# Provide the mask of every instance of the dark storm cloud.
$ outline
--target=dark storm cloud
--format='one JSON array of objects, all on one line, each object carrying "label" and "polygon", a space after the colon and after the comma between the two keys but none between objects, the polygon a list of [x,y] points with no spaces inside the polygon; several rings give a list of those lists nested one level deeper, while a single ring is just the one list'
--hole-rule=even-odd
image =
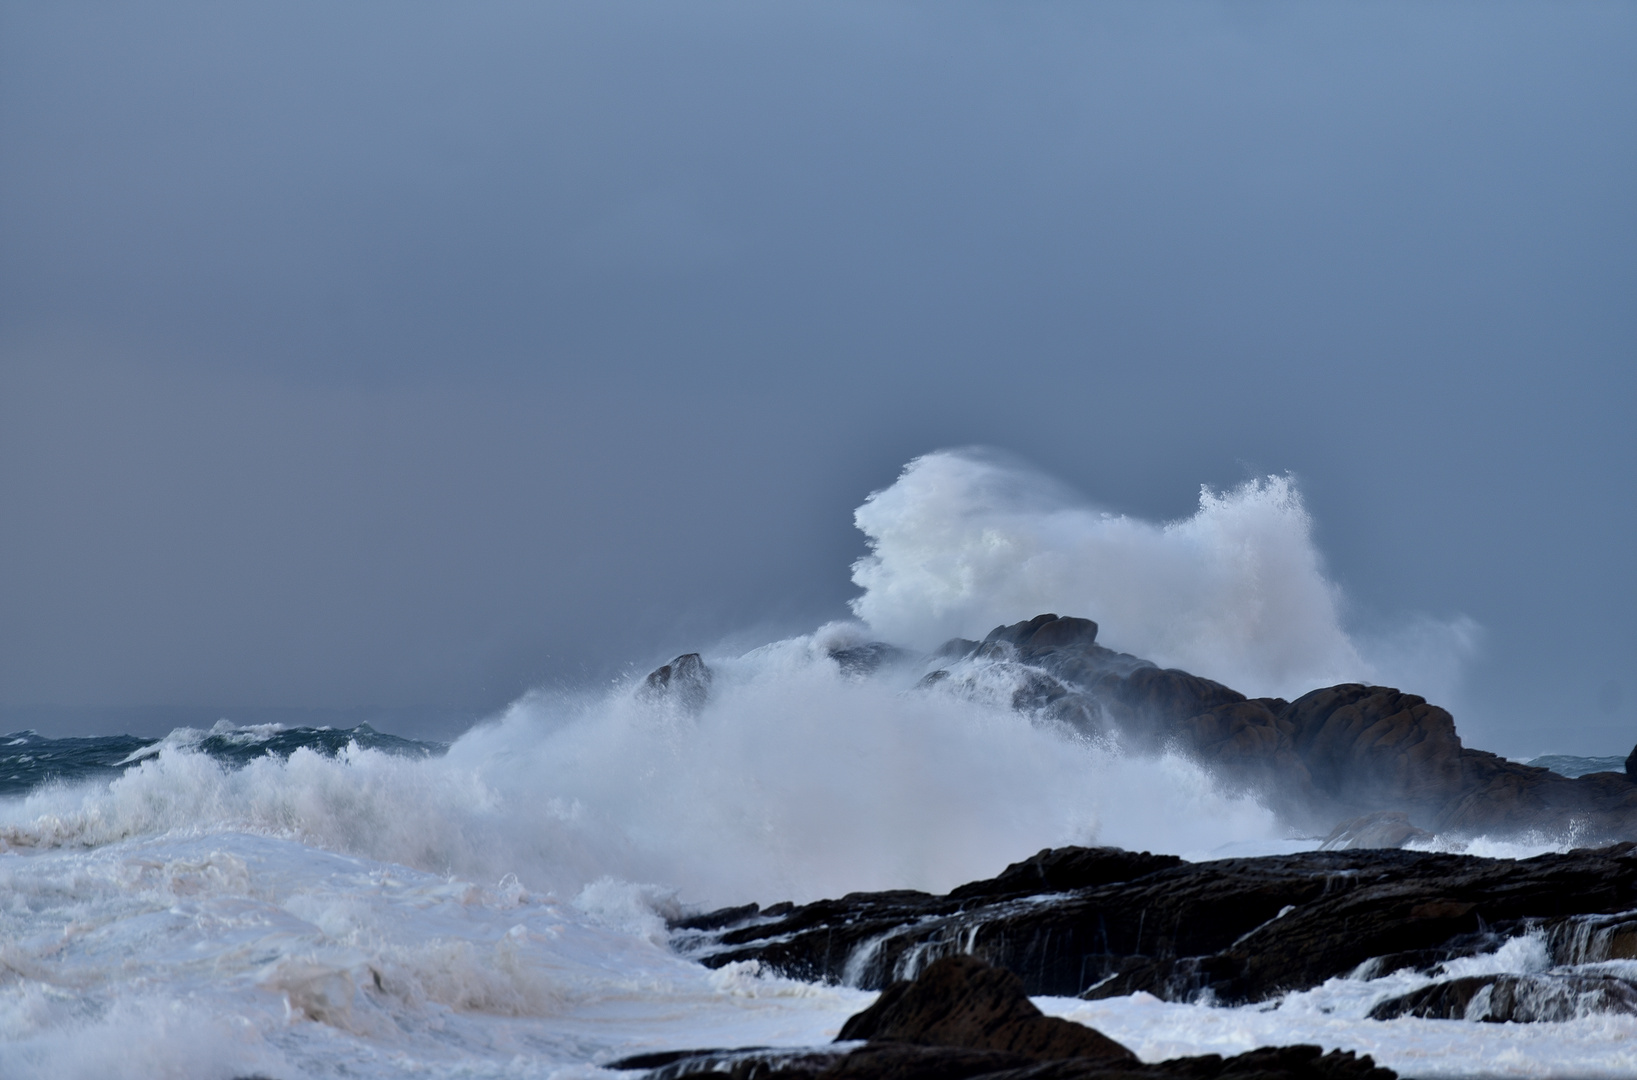
[{"label": "dark storm cloud", "polygon": [[735,627],[797,628],[841,612],[858,540],[848,512],[914,453],[981,442],[1014,450],[1109,505],[1159,518],[1188,513],[1197,486],[1285,468],[1297,473],[1361,625],[1419,612],[1472,615],[1488,629],[1461,724],[1502,748],[1620,750],[1633,739],[1633,435],[1637,276],[1637,13],[1625,5],[412,5],[7,5],[0,21],[0,703],[495,707],[530,683],[598,677]]}]

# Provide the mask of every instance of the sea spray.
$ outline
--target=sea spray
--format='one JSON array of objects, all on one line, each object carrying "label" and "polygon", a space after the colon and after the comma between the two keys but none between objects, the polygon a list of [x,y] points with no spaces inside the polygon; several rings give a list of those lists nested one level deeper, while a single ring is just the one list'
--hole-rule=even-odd
[{"label": "sea spray", "polygon": [[801,900],[858,889],[909,887],[939,890],[995,872],[1024,853],[1068,843],[1107,843],[1205,856],[1224,845],[1278,845],[1284,834],[1270,813],[1249,797],[1220,791],[1205,770],[1177,756],[1136,758],[1062,728],[1033,722],[1000,702],[916,689],[912,679],[849,677],[828,655],[839,628],[711,662],[717,674],[707,703],[695,712],[650,699],[628,684],[597,695],[535,694],[458,740],[443,757],[417,759],[353,746],[332,758],[306,749],[233,767],[178,743],[138,762],[112,783],[50,787],[0,805],[0,838],[15,847],[93,845],[167,831],[249,830],[415,867],[491,880],[511,872],[527,886],[570,896],[602,877],[666,884],[687,903],[714,904],[771,898]]},{"label": "sea spray", "polygon": [[[98,776],[18,777],[18,794],[0,798],[0,1075],[57,1080],[132,1070],[181,1077],[566,1075],[630,1052],[691,1045],[808,1044],[826,1041],[870,995],[773,977],[750,962],[710,972],[665,948],[666,920],[688,907],[815,898],[878,888],[949,889],[1051,845],[1102,843],[1203,857],[1302,848],[1261,805],[1174,753],[1144,755],[1012,708],[1004,671],[923,688],[918,651],[1050,609],[1099,619],[1105,642],[1257,692],[1294,692],[1343,677],[1393,678],[1411,658],[1426,671],[1457,671],[1464,624],[1422,620],[1399,657],[1344,630],[1342,595],[1325,573],[1298,490],[1287,476],[1203,494],[1195,516],[1165,525],[1102,512],[1035,472],[978,452],[945,452],[918,459],[857,512],[872,551],[856,568],[859,618],[738,655],[705,649],[713,677],[702,702],[641,693],[641,678],[598,692],[537,691],[458,739],[445,753],[362,738],[238,729],[180,733],[96,764]],[[1363,1019],[1370,1003],[1411,976],[1340,979],[1267,1008],[1217,1009],[1132,998],[1046,1005],[1099,1025],[1149,1058],[1298,1040],[1366,1049],[1419,1075],[1448,1074],[1516,1047],[1516,1073],[1631,1071],[1632,1018],[1596,1017],[1534,1028]],[[884,638],[909,648],[911,659],[865,678],[830,655]],[[1539,964],[1506,952],[1492,962]]]},{"label": "sea spray", "polygon": [[929,649],[946,638],[981,636],[992,627],[1049,610],[1096,619],[1103,644],[1220,681],[1250,695],[1296,696],[1316,687],[1349,681],[1383,681],[1453,690],[1461,665],[1476,647],[1478,627],[1465,616],[1445,621],[1417,615],[1396,631],[1359,642],[1344,628],[1342,591],[1327,575],[1300,492],[1291,476],[1263,476],[1221,493],[1202,487],[1197,512],[1176,522],[1156,523],[1099,509],[1068,488],[1013,458],[982,449],[936,451],[910,461],[894,484],[872,494],[854,515],[871,551],[853,566],[853,581],[864,591],[852,608],[879,637]]}]

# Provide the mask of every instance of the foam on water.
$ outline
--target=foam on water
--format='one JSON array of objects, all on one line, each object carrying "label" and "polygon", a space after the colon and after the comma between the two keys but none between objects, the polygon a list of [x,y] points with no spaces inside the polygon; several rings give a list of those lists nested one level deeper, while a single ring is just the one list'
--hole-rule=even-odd
[{"label": "foam on water", "polygon": [[844,627],[771,645],[741,658],[718,658],[710,701],[696,714],[621,688],[599,696],[535,695],[457,741],[442,758],[415,759],[354,746],[330,757],[305,749],[232,767],[179,741],[139,761],[111,784],[47,787],[0,805],[0,840],[16,848],[101,844],[159,832],[231,829],[298,838],[330,849],[488,881],[512,872],[530,887],[568,894],[601,877],[667,884],[692,904],[815,898],[858,889],[912,887],[941,890],[990,873],[1043,846],[1096,842],[1204,855],[1225,844],[1277,844],[1286,838],[1271,814],[1249,798],[1220,792],[1198,767],[1176,756],[1134,760],[1061,729],[1035,724],[1000,704],[845,675],[827,652]]},{"label": "foam on water", "polygon": [[1146,993],[1093,1002],[1059,998],[1036,999],[1046,1012],[1091,1025],[1127,1045],[1147,1061],[1203,1052],[1229,1055],[1272,1044],[1306,1043],[1368,1054],[1406,1077],[1628,1077],[1637,1074],[1637,1016],[1591,1015],[1555,1023],[1488,1023],[1406,1017],[1385,1021],[1367,1019],[1371,1007],[1445,978],[1501,973],[1538,974],[1552,967],[1545,943],[1539,936],[1525,935],[1507,941],[1493,953],[1447,962],[1433,975],[1405,970],[1377,978],[1337,978],[1313,989],[1259,1005],[1230,1008],[1164,1002]]},{"label": "foam on water", "polygon": [[870,995],[759,977],[744,966],[714,973],[676,958],[662,943],[662,924],[643,898],[606,883],[574,903],[530,892],[511,877],[485,887],[396,865],[323,852],[298,842],[244,833],[131,840],[87,851],[58,851],[0,858],[0,929],[5,933],[0,984],[0,1076],[57,1080],[125,1075],[212,1078],[254,1074],[280,1078],[324,1076],[542,1076],[624,1053],[713,1039],[732,1043],[824,1041]]},{"label": "foam on water", "polygon": [[[16,769],[39,766],[29,746],[82,762],[88,773],[16,774],[24,793],[0,797],[0,1077],[310,1077],[577,1076],[623,1053],[693,1046],[824,1042],[871,995],[765,977],[744,965],[708,972],[666,948],[663,917],[687,906],[808,899],[871,888],[949,889],[1051,845],[1102,843],[1202,857],[1310,849],[1315,839],[1289,836],[1267,810],[1177,756],[1137,757],[1011,710],[1008,687],[983,680],[919,689],[913,665],[865,679],[844,673],[829,652],[876,635],[918,646],[1050,610],[1099,618],[1106,641],[1255,691],[1299,689],[1376,669],[1339,624],[1340,595],[1324,575],[1297,492],[1276,477],[1203,498],[1194,518],[1164,526],[1094,512],[1037,475],[962,452],[921,457],[857,512],[874,553],[855,568],[861,618],[735,656],[707,656],[715,677],[702,709],[640,693],[635,682],[597,694],[534,693],[438,753],[388,736],[225,728],[100,747],[16,743]],[[1418,1075],[1456,1075],[1477,1059],[1526,1075],[1637,1073],[1637,1061],[1606,1039],[1637,1034],[1637,1024],[1609,1018],[1532,1026],[1364,1020],[1371,1002],[1421,976],[1342,980],[1263,1008],[1222,1009],[1145,999],[1046,1004],[1104,1029],[1149,1059],[1304,1040],[1367,1050]],[[1472,852],[1521,855],[1563,844],[1547,838],[1506,848],[1469,841]],[[1525,944],[1470,963],[1533,964]]]}]

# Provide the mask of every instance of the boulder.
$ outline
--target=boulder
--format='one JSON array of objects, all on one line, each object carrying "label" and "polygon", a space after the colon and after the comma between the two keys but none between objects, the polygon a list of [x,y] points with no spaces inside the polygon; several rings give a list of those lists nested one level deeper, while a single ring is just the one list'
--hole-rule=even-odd
[{"label": "boulder", "polygon": [[1133,1062],[1137,1059],[1127,1048],[1086,1026],[1046,1016],[1029,1000],[1018,977],[970,956],[950,956],[931,963],[914,981],[899,981],[886,988],[874,1004],[845,1022],[838,1037],[839,1041],[861,1039],[1006,1052],[1034,1062],[1081,1057]]}]

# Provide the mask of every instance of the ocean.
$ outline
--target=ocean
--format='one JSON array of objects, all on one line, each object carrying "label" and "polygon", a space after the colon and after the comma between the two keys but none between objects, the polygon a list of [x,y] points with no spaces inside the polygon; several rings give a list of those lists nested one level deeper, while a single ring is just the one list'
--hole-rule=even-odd
[{"label": "ocean", "polygon": [[[945,456],[935,497],[888,488],[859,511],[873,553],[854,572],[866,594],[858,617],[742,653],[705,651],[711,683],[698,699],[650,693],[639,676],[599,690],[536,691],[445,745],[370,730],[221,724],[150,737],[55,738],[22,731],[0,739],[0,1076],[13,1080],[122,1076],[188,1078],[610,1077],[605,1064],[634,1053],[690,1047],[811,1044],[827,1041],[875,995],[849,986],[801,983],[745,963],[710,971],[671,950],[666,920],[690,911],[893,888],[945,891],[1052,845],[1106,844],[1204,859],[1316,849],[1321,838],[1292,831],[1249,792],[1225,789],[1200,766],[1175,753],[1136,753],[1013,707],[1016,672],[927,685],[913,661],[862,675],[834,659],[888,627],[912,652],[943,633],[1035,614],[1041,594],[1066,593],[1087,614],[1111,612],[1110,637],[1255,693],[1342,676],[1387,677],[1394,671],[1340,631],[1293,489],[1261,484],[1204,499],[1193,522],[1159,528],[1057,506],[1037,490],[976,522],[959,492],[983,488],[990,464]],[[1432,980],[1406,971],[1379,978],[1365,972],[1244,1008],[1166,1003],[1141,993],[1111,1000],[1039,999],[1042,1009],[1093,1025],[1148,1060],[1296,1042],[1367,1052],[1405,1076],[1637,1076],[1637,1017],[1598,1015],[1530,1025],[1365,1017],[1373,1004]],[[1142,615],[1126,577],[1109,593],[1071,575],[1075,562],[1103,566],[1137,551],[1162,615]],[[1524,934],[1487,955],[1449,962],[1450,973],[1539,970],[1550,963],[1542,943]],[[1445,848],[1510,859],[1568,847],[1572,837],[1432,840]],[[1243,603],[1242,571],[1272,590],[1276,618],[1234,624],[1211,613]],[[1598,968],[1637,976],[1637,962],[1610,961]]]},{"label": "ocean", "polygon": [[[696,1046],[805,1044],[826,1041],[874,995],[844,986],[802,984],[743,965],[711,972],[668,948],[665,916],[734,902],[799,900],[889,886],[947,890],[1045,846],[1090,841],[1205,858],[1317,847],[1317,838],[1290,835],[1252,799],[1217,790],[1208,776],[1180,757],[1129,757],[981,701],[907,692],[902,684],[844,675],[817,634],[715,662],[711,699],[696,713],[644,697],[636,681],[595,696],[536,696],[443,747],[358,729],[186,728],[159,740],[6,738],[7,795],[0,799],[0,1074],[8,1077],[527,1077],[604,1075],[599,1065],[635,1052]],[[1150,1059],[1298,1041],[1366,1051],[1409,1076],[1471,1076],[1475,1060],[1500,1075],[1637,1075],[1637,1019],[1603,1016],[1536,1025],[1365,1019],[1371,1004],[1430,980],[1403,972],[1383,979],[1341,979],[1268,1005],[1234,1008],[1163,1003],[1145,995],[1100,1002],[1042,999],[1045,1010],[1089,1023]],[[1547,964],[1540,944],[1523,937],[1461,969],[1532,971]],[[1481,853],[1519,856],[1563,846],[1546,838],[1536,844],[1470,844]]]}]

